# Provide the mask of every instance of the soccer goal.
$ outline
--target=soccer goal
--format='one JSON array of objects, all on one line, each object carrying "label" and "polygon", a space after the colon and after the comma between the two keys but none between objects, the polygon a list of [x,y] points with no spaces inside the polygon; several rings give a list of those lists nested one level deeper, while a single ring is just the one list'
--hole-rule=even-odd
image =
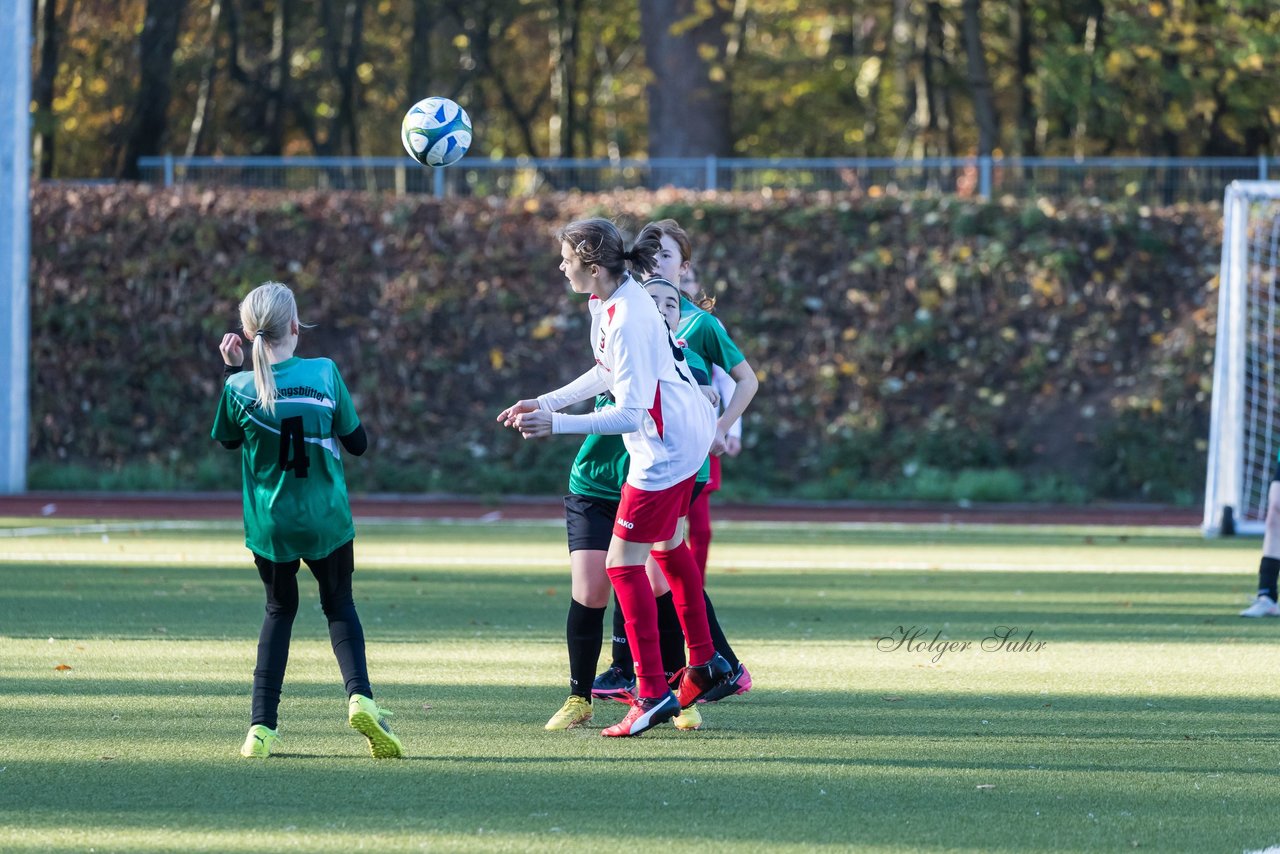
[{"label": "soccer goal", "polygon": [[1216,343],[1203,529],[1206,535],[1262,532],[1267,506],[1267,494],[1280,447],[1280,307],[1277,303],[1277,279],[1280,274],[1280,181],[1233,181],[1225,192]]}]

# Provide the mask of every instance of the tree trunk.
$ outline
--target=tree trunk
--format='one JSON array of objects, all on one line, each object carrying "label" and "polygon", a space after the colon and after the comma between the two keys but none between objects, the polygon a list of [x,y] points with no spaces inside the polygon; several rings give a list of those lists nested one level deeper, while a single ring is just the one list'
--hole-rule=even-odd
[{"label": "tree trunk", "polygon": [[439,12],[436,10],[434,0],[413,0],[412,7],[411,41],[409,47],[409,65],[407,81],[409,103],[406,107],[432,94],[431,65],[431,37]]},{"label": "tree trunk", "polygon": [[195,156],[201,150],[208,118],[212,110],[218,55],[217,47],[222,8],[221,0],[212,0],[210,11],[209,38],[206,57],[198,88],[197,101],[192,120],[185,153],[187,157]]},{"label": "tree trunk", "polygon": [[[733,10],[730,0],[641,0],[641,29],[647,64],[652,76],[648,89],[649,157],[678,157],[727,156],[732,153],[731,98],[726,60]],[[701,170],[692,170],[697,174],[664,176],[677,186],[701,185]]]},{"label": "tree trunk", "polygon": [[978,154],[983,157],[992,155],[999,142],[998,120],[994,100],[993,90],[986,60],[982,39],[980,13],[981,0],[963,0],[963,24],[969,85],[973,100],[979,136],[978,145]]},{"label": "tree trunk", "polygon": [[906,157],[915,147],[920,130],[916,72],[921,60],[916,48],[915,21],[911,0],[894,0],[891,28],[892,47],[893,86],[897,101],[902,110],[899,137],[894,156],[899,158]]},{"label": "tree trunk", "polygon": [[344,4],[341,21],[336,20],[332,0],[322,0],[320,7],[327,61],[338,91],[337,106],[329,127],[329,133],[323,145],[323,154],[345,154],[354,156],[359,154],[358,123],[357,69],[363,45],[363,25],[365,0],[349,0]]},{"label": "tree trunk", "polygon": [[1033,38],[1031,29],[1030,12],[1027,0],[1014,0],[1011,7],[1012,36],[1014,43],[1016,71],[1014,79],[1016,112],[1015,154],[1024,157],[1034,157],[1037,153],[1036,125],[1037,118],[1031,92],[1030,82],[1036,72],[1032,63]]},{"label": "tree trunk", "polygon": [[[35,51],[38,63],[37,71],[32,83],[32,97],[36,108],[32,123],[34,133],[32,153],[32,160],[37,178],[47,179],[53,176],[56,118],[53,112],[54,88],[57,71],[61,33],[57,13],[57,0],[35,0],[33,19],[35,30]],[[65,0],[64,14],[69,16],[73,0]]]},{"label": "tree trunk", "polygon": [[1100,30],[1103,11],[1100,0],[1091,0],[1081,39],[1082,52],[1086,66],[1085,79],[1079,86],[1079,96],[1076,108],[1076,122],[1072,133],[1073,153],[1077,159],[1086,156],[1089,111],[1093,102],[1093,85],[1095,78],[1095,55],[1100,36]]},{"label": "tree trunk", "polygon": [[137,161],[139,157],[159,154],[167,140],[173,57],[187,0],[147,0],[144,24],[138,41],[141,69],[139,86],[134,100],[133,115],[118,172],[120,178],[136,181],[140,176]]},{"label": "tree trunk", "polygon": [[265,140],[263,154],[277,156],[284,154],[287,106],[290,98],[290,77],[292,0],[276,0],[272,23],[272,46],[267,62],[267,72],[266,103],[264,109]]},{"label": "tree trunk", "polygon": [[935,154],[945,157],[953,156],[956,149],[955,132],[949,82],[952,78],[952,57],[947,45],[957,40],[955,30],[944,20],[941,3],[932,1],[928,5],[927,40],[926,53],[929,58],[927,65],[928,71],[926,77],[931,107],[931,128]]},{"label": "tree trunk", "polygon": [[554,108],[550,121],[549,146],[551,157],[575,158],[575,139],[580,133],[577,105],[577,63],[581,40],[580,27],[582,0],[556,0],[556,20],[550,30],[552,68],[551,85],[551,97]]}]

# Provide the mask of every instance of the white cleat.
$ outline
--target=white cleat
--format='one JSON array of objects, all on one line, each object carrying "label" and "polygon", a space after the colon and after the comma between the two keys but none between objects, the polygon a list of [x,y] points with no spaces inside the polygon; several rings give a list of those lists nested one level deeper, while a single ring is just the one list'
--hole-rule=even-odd
[{"label": "white cleat", "polygon": [[1240,612],[1239,616],[1251,618],[1270,617],[1280,617],[1280,607],[1275,600],[1264,594],[1258,594],[1249,607]]}]

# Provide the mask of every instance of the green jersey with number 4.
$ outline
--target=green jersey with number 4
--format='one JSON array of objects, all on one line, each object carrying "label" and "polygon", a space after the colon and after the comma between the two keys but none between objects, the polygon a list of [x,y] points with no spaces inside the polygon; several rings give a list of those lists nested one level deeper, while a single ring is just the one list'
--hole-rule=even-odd
[{"label": "green jersey with number 4", "polygon": [[212,430],[212,439],[223,442],[241,440],[246,546],[256,554],[276,562],[325,557],[355,537],[338,437],[354,432],[360,423],[348,391],[335,364],[327,358],[305,359],[294,357],[272,366],[278,392],[274,415],[259,407],[252,371],[237,372],[226,379]]}]

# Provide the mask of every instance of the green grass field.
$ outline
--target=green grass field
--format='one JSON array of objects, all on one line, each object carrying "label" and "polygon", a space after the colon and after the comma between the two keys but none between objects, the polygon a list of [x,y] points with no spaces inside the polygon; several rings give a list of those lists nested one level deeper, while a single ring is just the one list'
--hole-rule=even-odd
[{"label": "green grass field", "polygon": [[[567,695],[563,631],[569,580],[561,527],[532,524],[363,524],[357,539],[356,599],[367,634],[373,686],[410,753],[408,760],[375,762],[345,722],[345,702],[313,586],[306,577],[280,719],[284,750],[264,763],[240,759],[263,595],[237,527],[217,524],[103,525],[0,519],[0,851],[594,851],[623,849],[769,851],[1243,851],[1280,843],[1271,805],[1277,772],[1277,685],[1271,661],[1280,620],[1246,621],[1234,616],[1251,591],[1259,541],[1205,541],[1189,530],[719,526],[710,587],[725,628],[757,681],[752,693],[707,708],[700,733],[662,727],[636,739],[603,739],[596,726],[550,735],[541,726]],[[595,725],[619,720],[623,706],[597,703]],[[1001,625],[1013,630],[1003,650],[981,648]]]}]

